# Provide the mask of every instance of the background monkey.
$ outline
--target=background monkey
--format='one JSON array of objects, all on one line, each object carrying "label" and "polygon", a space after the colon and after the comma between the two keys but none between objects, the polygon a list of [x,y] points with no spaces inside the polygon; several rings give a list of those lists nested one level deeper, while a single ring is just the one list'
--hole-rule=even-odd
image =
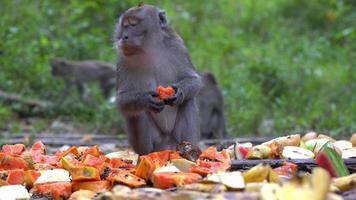
[{"label": "background monkey", "polygon": [[208,72],[202,72],[200,74],[202,78],[203,86],[199,92],[198,97],[199,108],[200,114],[200,120],[201,120],[200,124],[201,136],[202,139],[223,139],[226,135],[225,123],[224,110],[223,96],[221,91],[213,74]]},{"label": "background monkey", "polygon": [[[168,25],[165,12],[154,6],[141,4],[138,6],[130,9],[123,13],[116,25],[115,41],[115,45],[118,49],[118,95],[117,99],[118,105],[125,119],[130,143],[136,152],[140,154],[144,154],[165,149],[175,149],[177,143],[184,141],[188,141],[194,144],[198,142],[200,130],[199,115],[195,97],[201,87],[201,80],[199,75],[195,71],[183,41],[178,34],[173,31]],[[160,85],[165,86],[171,86],[175,89],[176,94],[163,102],[157,99],[158,94],[154,92],[156,87]]]},{"label": "background monkey", "polygon": [[111,92],[116,86],[116,70],[113,64],[108,63],[99,61],[92,60],[84,61],[72,61],[64,59],[57,58],[51,60],[50,63],[52,71],[52,75],[60,77],[64,79],[66,83],[66,88],[64,94],[68,93],[70,87],[75,84],[76,85],[81,96],[83,98],[85,94],[85,85],[86,83],[95,81],[99,82],[102,93],[105,98],[108,98]]}]

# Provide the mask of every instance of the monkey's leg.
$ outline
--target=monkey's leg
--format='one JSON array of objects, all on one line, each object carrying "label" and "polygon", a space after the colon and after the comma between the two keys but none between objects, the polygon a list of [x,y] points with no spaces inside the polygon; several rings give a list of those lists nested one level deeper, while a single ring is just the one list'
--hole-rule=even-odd
[{"label": "monkey's leg", "polygon": [[109,97],[111,92],[115,87],[116,82],[111,80],[112,79],[108,79],[106,80],[101,80],[100,83],[100,87],[102,94],[105,98],[106,100]]},{"label": "monkey's leg", "polygon": [[126,118],[128,133],[129,141],[134,150],[134,151],[140,155],[151,153],[154,149],[153,139],[159,135],[159,132],[151,118],[146,114],[148,113],[141,113],[143,114],[128,117]]},{"label": "monkey's leg", "polygon": [[200,129],[199,116],[198,109],[194,98],[179,105],[176,122],[175,126],[173,130],[173,136],[176,142],[188,141],[194,144],[197,144],[199,140],[200,134]]},{"label": "monkey's leg", "polygon": [[61,105],[64,101],[64,100],[68,95],[70,91],[71,90],[73,85],[74,85],[73,82],[72,82],[68,80],[68,81],[65,82],[65,88],[62,93],[59,99],[57,100],[59,105]]}]

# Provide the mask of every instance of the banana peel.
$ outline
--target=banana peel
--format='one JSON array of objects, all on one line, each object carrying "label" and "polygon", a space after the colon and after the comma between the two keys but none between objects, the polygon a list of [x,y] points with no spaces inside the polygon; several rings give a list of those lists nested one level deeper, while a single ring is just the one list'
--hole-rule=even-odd
[{"label": "banana peel", "polygon": [[227,191],[227,187],[224,185],[223,184],[211,183],[203,182],[205,183],[195,183],[186,185],[181,187],[182,190],[186,190],[202,192],[213,193],[218,193],[225,192]]},{"label": "banana peel", "polygon": [[279,185],[274,183],[268,184],[263,185],[260,191],[261,199],[264,200],[276,200],[281,199],[296,200],[307,199],[320,200],[324,200],[327,198],[330,185],[330,177],[329,173],[325,170],[321,168],[314,168],[311,176],[309,177],[306,176],[302,177],[296,177],[288,182],[284,183],[285,184]]},{"label": "banana peel", "polygon": [[257,145],[253,147],[247,152],[246,159],[267,159],[272,157],[272,152],[270,147],[266,145]]},{"label": "banana peel", "polygon": [[333,186],[337,188],[341,191],[343,192],[346,191],[356,188],[356,173],[350,175],[338,178],[335,178],[332,182],[331,186]]},{"label": "banana peel", "polygon": [[252,168],[244,173],[243,176],[245,183],[260,182],[265,182],[263,181],[272,182],[278,183],[279,181],[279,177],[276,172],[274,172],[272,168],[270,166],[263,163],[260,164]]}]

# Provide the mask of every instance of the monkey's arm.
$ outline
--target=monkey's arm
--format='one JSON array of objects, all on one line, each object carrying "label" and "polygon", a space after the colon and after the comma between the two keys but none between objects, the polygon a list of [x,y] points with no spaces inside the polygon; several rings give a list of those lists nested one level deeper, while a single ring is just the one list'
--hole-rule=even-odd
[{"label": "monkey's arm", "polygon": [[125,115],[132,116],[136,115],[143,111],[147,109],[148,110],[156,113],[162,111],[164,107],[164,103],[155,98],[159,96],[159,94],[155,92],[138,92],[124,91],[120,91],[118,95],[118,104],[120,109]]},{"label": "monkey's arm", "polygon": [[172,87],[175,89],[176,93],[174,96],[166,100],[165,101],[166,104],[170,105],[174,105],[183,103],[183,102],[192,98],[197,94],[202,86],[202,82],[200,76],[192,70],[191,69],[190,75],[185,77],[177,82],[172,84]]}]

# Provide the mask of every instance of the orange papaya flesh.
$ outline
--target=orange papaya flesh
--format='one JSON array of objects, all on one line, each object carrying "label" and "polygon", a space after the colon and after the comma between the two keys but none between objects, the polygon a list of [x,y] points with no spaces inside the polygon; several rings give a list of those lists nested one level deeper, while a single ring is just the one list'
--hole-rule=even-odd
[{"label": "orange papaya flesh", "polygon": [[54,200],[68,199],[70,196],[72,192],[72,183],[68,182],[55,182],[51,183],[47,183],[39,184],[35,184],[34,189],[34,194],[46,195],[50,195]]},{"label": "orange papaya flesh", "polygon": [[21,169],[25,170],[29,169],[29,163],[24,160],[23,158],[16,156],[7,155],[4,153],[0,153],[0,170],[4,170]]},{"label": "orange papaya flesh", "polygon": [[109,181],[104,180],[100,181],[91,181],[77,182],[73,182],[72,189],[73,191],[84,190],[89,190],[97,193],[99,192],[103,192],[111,190],[111,182]]},{"label": "orange papaya flesh", "polygon": [[117,183],[127,185],[127,186],[136,188],[137,187],[141,187],[145,185],[146,185],[146,181],[143,179],[125,170],[115,169],[113,169],[110,174],[108,180],[110,180],[113,184]]},{"label": "orange papaya flesh", "polygon": [[194,183],[198,181],[203,178],[199,175],[200,174],[185,172],[159,172],[153,174],[153,181],[154,187],[162,189],[166,189],[174,187],[181,186],[188,184]]},{"label": "orange papaya flesh", "polygon": [[91,181],[100,180],[100,174],[99,170],[93,167],[85,166],[81,167],[76,167],[70,170],[70,174],[72,178],[73,181]]},{"label": "orange papaya flesh", "polygon": [[14,145],[3,145],[2,148],[2,152],[3,152],[9,155],[21,155],[26,149],[24,144],[16,144]]}]

